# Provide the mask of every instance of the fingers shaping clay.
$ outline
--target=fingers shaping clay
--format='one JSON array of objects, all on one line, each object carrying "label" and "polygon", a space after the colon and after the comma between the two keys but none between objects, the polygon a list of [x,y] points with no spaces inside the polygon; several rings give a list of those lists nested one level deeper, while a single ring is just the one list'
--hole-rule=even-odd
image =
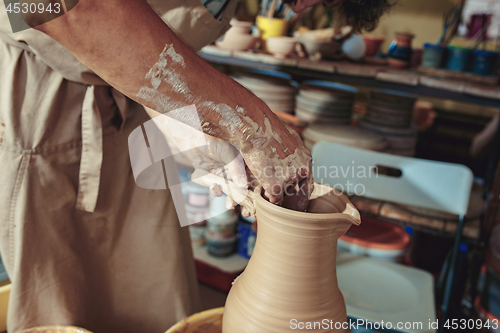
[{"label": "fingers shaping clay", "polygon": [[284,207],[280,207],[265,200],[260,194],[261,189],[257,188],[255,195],[256,214],[258,222],[258,236],[253,254],[246,269],[235,281],[227,299],[223,319],[222,333],[252,333],[293,332],[297,330],[297,323],[323,323],[328,320],[328,327],[318,325],[307,332],[346,332],[341,328],[335,329],[335,323],[342,323],[347,321],[345,304],[337,283],[336,270],[336,251],[338,238],[346,232],[352,224],[360,224],[359,213],[345,196],[330,187],[315,183],[309,206],[308,212],[298,212],[285,207],[296,207],[293,202],[284,202]]}]

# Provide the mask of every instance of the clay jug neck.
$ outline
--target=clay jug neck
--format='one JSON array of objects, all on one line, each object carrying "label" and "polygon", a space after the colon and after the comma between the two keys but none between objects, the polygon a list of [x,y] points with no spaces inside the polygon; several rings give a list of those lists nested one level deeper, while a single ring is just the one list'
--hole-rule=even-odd
[{"label": "clay jug neck", "polygon": [[[315,272],[320,276],[335,276],[335,267],[337,240],[349,229],[351,225],[360,223],[359,213],[344,195],[327,186],[316,184],[309,205],[308,212],[299,212],[271,204],[260,195],[256,195],[255,201],[256,205],[258,229],[257,240],[253,256],[264,257],[267,264],[272,263],[279,266],[285,271],[293,271],[300,267],[311,272]],[[333,274],[325,274],[328,270]],[[296,206],[291,202],[291,207]],[[296,281],[301,283],[301,278]]]}]

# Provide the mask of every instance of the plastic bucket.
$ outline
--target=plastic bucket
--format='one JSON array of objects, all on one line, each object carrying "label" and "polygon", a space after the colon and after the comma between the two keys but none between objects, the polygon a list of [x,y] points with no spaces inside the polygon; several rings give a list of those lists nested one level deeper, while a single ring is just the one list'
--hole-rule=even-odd
[{"label": "plastic bucket", "polygon": [[443,55],[445,48],[442,46],[435,44],[425,43],[424,46],[423,56],[422,61],[422,65],[423,67],[434,68],[438,68],[441,66]]},{"label": "plastic bucket", "polygon": [[189,317],[184,319],[180,322],[171,327],[166,333],[193,333],[197,332],[216,333],[222,333],[222,320],[224,309],[223,307],[204,311],[193,315]]},{"label": "plastic bucket", "polygon": [[254,230],[253,223],[254,219],[250,217],[248,218],[244,218],[242,217],[238,223],[237,230],[238,243],[237,246],[237,253],[241,256],[248,259],[250,258],[253,252],[255,246],[256,238],[256,231]]},{"label": "plastic bucket", "polygon": [[469,56],[471,52],[470,48],[465,48],[453,46],[448,46],[448,57],[447,61],[446,68],[453,71],[457,71],[461,72],[466,70],[468,64]]},{"label": "plastic bucket", "polygon": [[498,53],[489,51],[479,50],[474,50],[473,53],[474,56],[472,72],[479,75],[492,75],[495,68],[498,57]]}]

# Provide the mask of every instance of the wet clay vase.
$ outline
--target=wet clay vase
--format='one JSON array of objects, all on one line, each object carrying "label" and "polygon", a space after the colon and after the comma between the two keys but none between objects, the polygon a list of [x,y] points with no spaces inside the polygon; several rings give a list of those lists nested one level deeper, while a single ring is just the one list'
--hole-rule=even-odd
[{"label": "wet clay vase", "polygon": [[284,203],[282,207],[269,203],[256,189],[254,200],[258,227],[257,239],[253,254],[246,269],[234,282],[226,302],[222,329],[222,333],[251,333],[292,332],[309,322],[328,322],[328,327],[317,327],[307,332],[347,332],[339,326],[346,321],[346,309],[343,297],[338,287],[336,273],[336,262],[337,240],[354,224],[358,225],[360,221],[359,213],[345,196],[339,192],[327,186],[316,184],[307,212],[299,212],[283,207],[293,207],[293,203]]}]

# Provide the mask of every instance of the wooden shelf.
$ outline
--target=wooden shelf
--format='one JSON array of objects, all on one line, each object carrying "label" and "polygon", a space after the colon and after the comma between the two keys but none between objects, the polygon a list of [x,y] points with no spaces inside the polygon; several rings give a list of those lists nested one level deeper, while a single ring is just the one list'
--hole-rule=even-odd
[{"label": "wooden shelf", "polygon": [[474,83],[466,83],[455,80],[445,79],[432,76],[422,75],[421,73],[408,70],[399,70],[384,66],[369,64],[345,62],[324,61],[316,62],[306,59],[289,59],[281,60],[265,54],[248,52],[234,52],[221,50],[213,46],[207,46],[198,54],[203,58],[211,63],[238,67],[281,71],[292,75],[296,80],[301,81],[305,79],[316,79],[334,81],[347,84],[382,89],[391,89],[410,93],[421,96],[425,96],[451,100],[468,103],[500,107],[500,86],[487,86]]}]

